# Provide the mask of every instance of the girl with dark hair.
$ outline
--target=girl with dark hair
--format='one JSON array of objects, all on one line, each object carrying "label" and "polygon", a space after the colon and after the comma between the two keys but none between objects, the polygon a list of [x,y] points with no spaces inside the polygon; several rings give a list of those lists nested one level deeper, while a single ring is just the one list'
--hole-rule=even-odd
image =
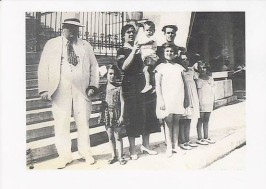
[{"label": "girl with dark hair", "polygon": [[179,128],[179,121],[181,116],[185,113],[184,104],[184,84],[183,80],[182,75],[184,68],[175,61],[176,55],[176,47],[172,44],[164,44],[163,49],[164,47],[164,54],[165,62],[158,65],[155,69],[156,90],[157,96],[157,107],[156,111],[158,119],[164,119],[166,124],[165,131],[167,149],[166,150],[166,156],[171,158],[173,151],[177,152],[179,148],[178,144]]},{"label": "girl with dark hair", "polygon": [[[207,71],[206,67],[206,63],[202,62],[199,62],[198,65],[199,77],[196,81],[199,99],[200,111],[200,117],[198,120],[197,126],[197,130],[198,138],[197,143],[202,145],[206,145],[215,143],[215,141],[209,138],[208,131],[209,119],[214,106],[214,90],[215,84],[213,79]],[[203,129],[204,138],[203,139],[202,132],[202,127]]]},{"label": "girl with dark hair", "polygon": [[185,69],[183,72],[183,77],[185,86],[185,99],[188,103],[188,107],[185,108],[185,114],[181,117],[180,122],[180,130],[179,134],[180,142],[180,147],[185,150],[191,150],[193,146],[194,147],[197,147],[197,144],[191,142],[190,139],[190,127],[192,119],[194,120],[198,120],[200,114],[199,113],[199,102],[195,79],[198,79],[198,75],[194,70],[193,68],[189,67],[189,62],[187,58],[187,53],[181,53],[181,64]]},{"label": "girl with dark hair", "polygon": [[[109,140],[109,143],[112,150],[112,157],[107,163],[112,164],[118,161],[122,165],[126,164],[126,160],[123,157],[123,139],[121,135],[122,135],[122,126],[124,122],[124,102],[123,97],[121,91],[121,87],[116,81],[117,76],[119,75],[119,71],[117,67],[113,65],[112,65],[107,68],[107,84],[101,87],[101,95],[103,102],[102,117],[101,115],[102,119],[101,121],[105,123],[106,128]],[[118,146],[118,155],[117,157],[116,150],[116,146]]]}]

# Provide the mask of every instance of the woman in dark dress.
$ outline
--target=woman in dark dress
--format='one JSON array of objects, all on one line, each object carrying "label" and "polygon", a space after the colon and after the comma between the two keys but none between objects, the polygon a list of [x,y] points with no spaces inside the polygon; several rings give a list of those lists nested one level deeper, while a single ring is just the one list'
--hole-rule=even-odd
[{"label": "woman in dark dress", "polygon": [[151,155],[155,155],[158,153],[150,149],[149,143],[149,139],[150,133],[156,132],[160,132],[160,128],[158,118],[157,120],[155,112],[156,102],[156,93],[148,93],[142,94],[141,91],[145,85],[145,79],[142,71],[143,69],[143,64],[141,56],[138,52],[139,48],[139,45],[134,43],[136,32],[135,27],[132,25],[126,24],[128,25],[123,26],[121,31],[121,35],[124,41],[124,46],[117,51],[117,57],[118,67],[123,71],[122,78],[122,94],[125,102],[124,107],[125,108],[124,113],[125,119],[127,122],[126,128],[130,146],[129,150],[131,159],[135,160],[139,158],[136,151],[135,142],[135,138],[142,135],[142,144],[140,148],[141,152],[145,152]]}]

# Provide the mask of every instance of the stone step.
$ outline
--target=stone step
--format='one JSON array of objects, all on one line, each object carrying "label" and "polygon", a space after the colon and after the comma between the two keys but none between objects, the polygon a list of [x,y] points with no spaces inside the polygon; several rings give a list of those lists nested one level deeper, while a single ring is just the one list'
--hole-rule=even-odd
[{"label": "stone step", "polygon": [[[37,99],[27,100],[26,103],[26,111],[33,110],[48,108],[52,107],[51,106],[51,102],[46,102],[40,99],[41,98],[35,98]],[[101,102],[95,103],[97,102],[93,102],[93,106],[92,107],[94,112],[96,112],[100,111]]]},{"label": "stone step", "polygon": [[42,52],[27,52],[26,55],[26,65],[38,64],[40,59],[41,53]]},{"label": "stone step", "polygon": [[[46,122],[46,126],[37,128],[39,127],[37,126],[36,128],[32,127],[31,128],[27,128],[26,135],[26,142],[29,143],[52,137],[54,137],[54,121],[50,121],[52,122]],[[103,124],[97,123],[98,124],[90,125],[90,134],[94,134],[99,132],[99,130],[105,130],[105,126]],[[73,121],[70,122],[70,132],[72,133],[77,131],[77,129],[75,121],[72,119]],[[41,124],[44,125],[45,125],[45,123]],[[40,147],[39,145],[38,147]],[[43,147],[42,145],[41,147]]]},{"label": "stone step", "polygon": [[26,89],[31,89],[39,87],[38,86],[38,80],[37,79],[33,79],[31,80],[27,80],[26,83]]},{"label": "stone step", "polygon": [[237,100],[237,96],[233,95],[234,96],[227,97],[223,99],[216,100],[214,104],[214,108],[216,109],[223,106],[227,105]]},{"label": "stone step", "polygon": [[[38,93],[39,93],[38,88],[30,88],[30,87],[26,89],[26,99],[31,100],[29,99],[39,98],[40,98],[40,97]],[[99,95],[97,95],[91,99],[94,100],[92,101],[98,100],[100,99]]]},{"label": "stone step", "polygon": [[26,72],[31,72],[38,71],[38,64],[34,64],[30,65],[26,65]]},{"label": "stone step", "polygon": [[[30,72],[26,72],[26,78],[27,82],[29,80],[38,80],[38,72],[37,71],[34,71]],[[106,78],[104,77],[100,77],[100,85],[102,83],[106,83]],[[26,87],[28,87],[27,85]]]},{"label": "stone step", "polygon": [[[37,142],[45,144],[42,146],[44,147],[35,148],[31,148],[31,143],[28,143],[27,145],[27,149],[31,149],[31,154],[30,154],[32,158],[31,161],[36,163],[45,161],[58,157],[58,154],[54,144],[54,137],[50,137],[52,138],[40,140]],[[93,134],[90,135],[90,137],[91,147],[92,147],[108,142],[108,137],[106,131],[105,131]],[[77,150],[77,137],[72,135],[76,135],[76,132],[73,133],[71,133],[72,137],[72,149],[71,147],[72,152],[76,152]],[[47,143],[50,143],[50,145],[47,145]],[[28,161],[27,164],[29,163]]]},{"label": "stone step", "polygon": [[38,79],[38,72],[36,71],[32,71],[34,72],[26,72],[26,80]]},{"label": "stone step", "polygon": [[26,99],[36,98],[40,97],[39,94],[38,88],[29,88],[31,89],[27,89],[26,92]]},{"label": "stone step", "polygon": [[235,92],[234,90],[234,95],[236,95],[238,99],[246,99],[246,91],[244,90],[236,90]]},{"label": "stone step", "polygon": [[[37,110],[27,111],[26,114],[26,125],[28,125],[40,123],[54,120],[52,113],[51,108],[45,108],[47,109]],[[97,124],[100,116],[98,112],[97,113],[93,112],[98,116],[95,116],[95,118],[92,118],[89,120],[91,125]]]}]

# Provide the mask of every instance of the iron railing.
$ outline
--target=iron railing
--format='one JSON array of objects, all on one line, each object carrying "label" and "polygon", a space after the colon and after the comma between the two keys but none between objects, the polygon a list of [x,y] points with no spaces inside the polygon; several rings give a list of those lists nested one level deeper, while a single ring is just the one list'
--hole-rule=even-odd
[{"label": "iron railing", "polygon": [[[80,30],[79,37],[90,42],[94,50],[95,54],[101,55],[112,56],[116,56],[116,50],[122,46],[122,41],[120,31],[122,27],[126,21],[124,18],[124,12],[76,12],[74,17],[78,17],[84,26]],[[61,35],[62,29],[62,23],[67,13],[68,12],[26,12],[26,48],[27,52],[40,52],[47,40]]]}]

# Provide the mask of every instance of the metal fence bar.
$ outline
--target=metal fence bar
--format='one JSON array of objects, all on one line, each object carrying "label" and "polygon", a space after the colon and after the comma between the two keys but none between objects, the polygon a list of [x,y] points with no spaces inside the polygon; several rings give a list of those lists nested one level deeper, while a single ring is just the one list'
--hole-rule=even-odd
[{"label": "metal fence bar", "polygon": [[51,31],[52,27],[52,13],[50,13],[50,23],[49,30],[48,28],[50,38],[52,38],[51,32],[52,33]]},{"label": "metal fence bar", "polygon": [[44,29],[45,41],[47,39],[46,36],[46,15],[45,13],[45,18]]},{"label": "metal fence bar", "polygon": [[55,14],[55,29],[54,30],[57,37],[58,32],[57,31],[57,11]]},{"label": "metal fence bar", "polygon": [[[82,25],[84,25],[84,12],[82,12]],[[84,39],[84,27],[82,27],[82,33],[81,36],[82,34],[82,39]]]},{"label": "metal fence bar", "polygon": [[60,14],[60,27],[59,34],[62,35],[62,24],[61,26],[62,20],[62,11]]},{"label": "metal fence bar", "polygon": [[98,28],[97,39],[98,45],[98,49],[100,49],[100,39],[99,41],[100,37],[99,39],[100,35],[100,12],[98,12],[98,20],[97,18],[98,22]]},{"label": "metal fence bar", "polygon": [[108,17],[107,19],[107,13],[105,13],[105,54],[107,57],[107,21]]}]

